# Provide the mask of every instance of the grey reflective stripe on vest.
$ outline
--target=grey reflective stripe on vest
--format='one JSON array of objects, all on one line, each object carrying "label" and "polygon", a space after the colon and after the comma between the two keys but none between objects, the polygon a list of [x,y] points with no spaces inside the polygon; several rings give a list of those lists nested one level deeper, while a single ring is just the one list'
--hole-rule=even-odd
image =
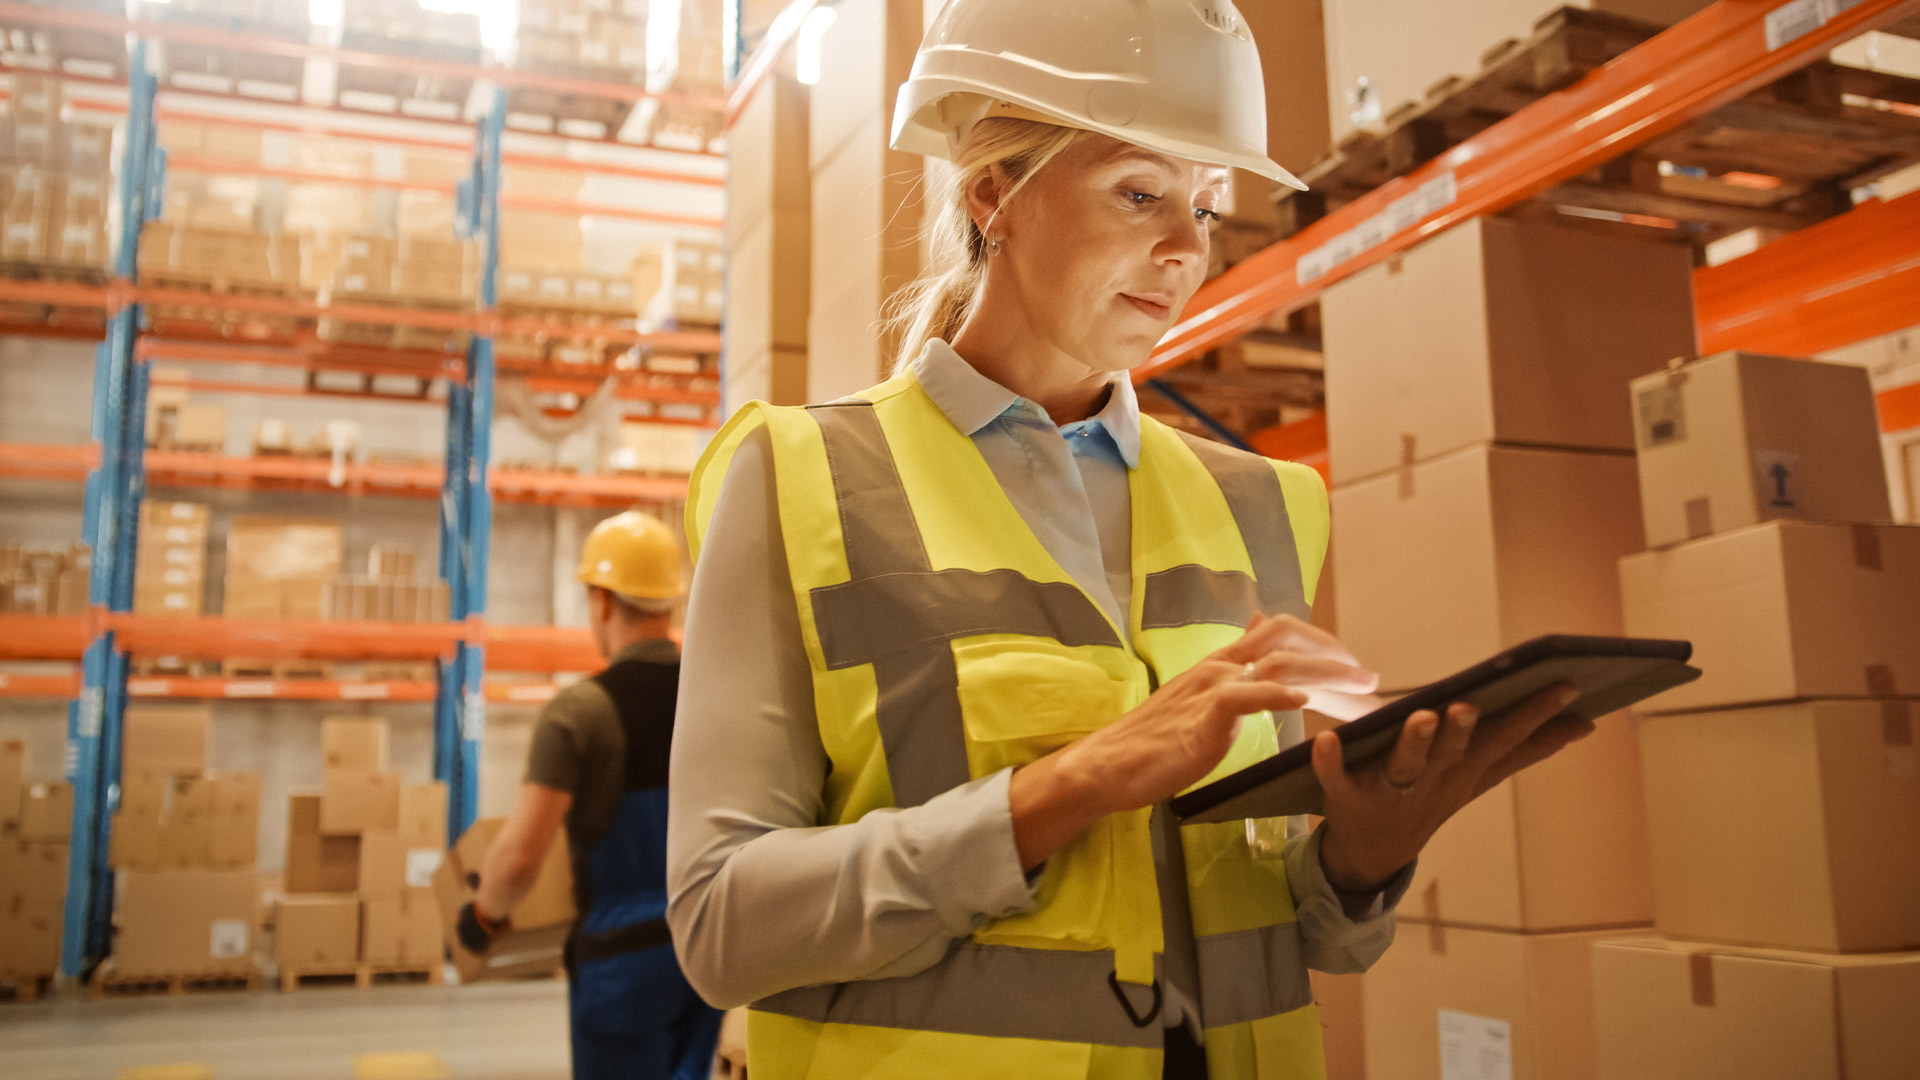
[{"label": "grey reflective stripe on vest", "polygon": [[1266,1018],[1302,1008],[1313,1000],[1299,924],[1288,923],[1196,938],[1201,982],[1201,1008],[1204,1027],[1214,1028]]},{"label": "grey reflective stripe on vest", "polygon": [[[1135,1027],[1115,1000],[1108,981],[1114,970],[1113,952],[1018,948],[962,942],[934,967],[912,976],[800,988],[756,1002],[753,1008],[809,1021],[944,1032],[976,1036],[1037,1039],[1158,1049],[1165,1033],[1160,1026]],[[1135,1007],[1145,1012],[1148,992],[1144,987],[1128,987],[1140,1000]]]},{"label": "grey reflective stripe on vest", "polygon": [[1219,623],[1244,627],[1258,607],[1254,578],[1238,571],[1219,571],[1193,564],[1186,564],[1147,575],[1142,603],[1141,629],[1171,628],[1203,623]]},{"label": "grey reflective stripe on vest", "polygon": [[933,570],[885,436],[871,403],[851,400],[808,410],[820,426],[836,496],[850,575],[849,582],[813,590],[810,597],[825,665],[832,670],[872,663],[877,687],[876,718],[896,805],[912,808],[971,780],[951,640],[979,634],[1009,633],[1053,638],[1067,644],[1121,645],[1121,641],[1092,602],[1071,583],[1037,583],[1013,571]]},{"label": "grey reflective stripe on vest", "polygon": [[1225,498],[1250,557],[1259,611],[1269,616],[1287,614],[1304,619],[1311,613],[1306,601],[1297,547],[1289,519],[1284,491],[1270,463],[1185,432],[1177,432],[1212,476]]}]

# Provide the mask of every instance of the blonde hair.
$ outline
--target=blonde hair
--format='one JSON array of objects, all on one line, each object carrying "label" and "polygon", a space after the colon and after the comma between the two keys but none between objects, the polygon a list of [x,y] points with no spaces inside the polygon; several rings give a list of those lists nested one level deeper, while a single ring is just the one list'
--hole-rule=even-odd
[{"label": "blonde hair", "polygon": [[965,198],[966,188],[984,171],[998,164],[1013,182],[999,200],[1000,210],[1047,164],[1088,133],[1082,130],[1022,119],[990,118],[978,121],[935,187],[926,232],[926,266],[920,276],[897,292],[887,305],[886,330],[899,343],[893,372],[905,371],[932,338],[950,340],[970,315],[985,273],[987,239],[973,220]]}]

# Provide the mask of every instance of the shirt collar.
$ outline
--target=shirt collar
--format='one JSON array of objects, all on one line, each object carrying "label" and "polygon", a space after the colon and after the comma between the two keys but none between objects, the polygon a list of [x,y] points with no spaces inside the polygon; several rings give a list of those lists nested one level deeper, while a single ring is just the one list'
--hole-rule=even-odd
[{"label": "shirt collar", "polygon": [[[961,432],[970,437],[1006,413],[1023,405],[1039,418],[1046,415],[1037,407],[978,371],[943,340],[932,338],[913,363],[913,373],[936,405]],[[1098,414],[1076,424],[1097,424],[1105,428],[1129,468],[1137,468],[1140,449],[1140,427],[1137,397],[1130,379],[1122,372],[1111,377],[1109,399]]]},{"label": "shirt collar", "polygon": [[668,638],[649,638],[630,643],[617,652],[610,663],[618,663],[630,661],[638,661],[656,664],[671,664],[679,661],[680,655],[678,644]]}]

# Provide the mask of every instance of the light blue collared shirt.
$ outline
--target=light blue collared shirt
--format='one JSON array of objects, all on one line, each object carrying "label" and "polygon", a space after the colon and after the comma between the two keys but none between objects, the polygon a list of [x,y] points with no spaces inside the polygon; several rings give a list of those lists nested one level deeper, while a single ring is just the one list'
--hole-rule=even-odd
[{"label": "light blue collared shirt", "polygon": [[1113,375],[1106,404],[1093,418],[1057,426],[1039,405],[996,383],[959,356],[946,342],[933,338],[912,365],[913,372],[936,405],[960,431],[972,439],[1019,514],[1060,567],[1097,602],[1126,637],[1131,596],[1129,471],[1139,465],[1140,421],[1136,392],[1125,372]]}]

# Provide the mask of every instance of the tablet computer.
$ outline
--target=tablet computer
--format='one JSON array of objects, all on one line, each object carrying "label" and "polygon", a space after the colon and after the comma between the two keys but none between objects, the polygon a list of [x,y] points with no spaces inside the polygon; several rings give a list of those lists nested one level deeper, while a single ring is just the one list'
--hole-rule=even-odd
[{"label": "tablet computer", "polygon": [[[1342,742],[1347,768],[1354,769],[1388,753],[1413,712],[1429,709],[1439,711],[1456,702],[1470,703],[1487,719],[1562,680],[1573,683],[1580,695],[1562,714],[1594,719],[1699,677],[1701,671],[1689,665],[1691,642],[1649,639],[1551,635],[1530,640],[1458,673],[1411,692],[1369,714],[1333,729]],[[1310,740],[1175,798],[1170,806],[1183,823],[1202,823],[1321,812],[1324,794],[1312,769]]]}]

